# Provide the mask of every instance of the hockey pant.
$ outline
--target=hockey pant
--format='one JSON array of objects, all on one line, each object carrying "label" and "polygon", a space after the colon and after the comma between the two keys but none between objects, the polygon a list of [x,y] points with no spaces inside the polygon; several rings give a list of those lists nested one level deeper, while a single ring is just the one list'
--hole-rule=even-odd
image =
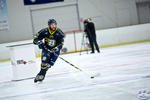
[{"label": "hockey pant", "polygon": [[[40,70],[39,75],[44,75],[45,76],[47,70],[52,66],[53,66],[58,57],[60,53],[60,49],[56,52],[55,53],[55,54],[43,49],[42,51],[42,55],[41,60],[42,61],[41,66],[41,72]],[[56,57],[56,55],[57,55],[57,56]]]}]

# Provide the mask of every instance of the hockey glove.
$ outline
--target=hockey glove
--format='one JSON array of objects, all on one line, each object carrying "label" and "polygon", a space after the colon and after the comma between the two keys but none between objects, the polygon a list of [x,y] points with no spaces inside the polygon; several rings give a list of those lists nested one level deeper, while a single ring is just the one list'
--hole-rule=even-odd
[{"label": "hockey glove", "polygon": [[55,48],[51,49],[52,52],[56,52],[60,50],[59,49],[58,47],[53,47]]},{"label": "hockey glove", "polygon": [[47,49],[45,45],[42,41],[38,41],[38,43],[37,43],[39,48],[42,49],[48,50]]}]

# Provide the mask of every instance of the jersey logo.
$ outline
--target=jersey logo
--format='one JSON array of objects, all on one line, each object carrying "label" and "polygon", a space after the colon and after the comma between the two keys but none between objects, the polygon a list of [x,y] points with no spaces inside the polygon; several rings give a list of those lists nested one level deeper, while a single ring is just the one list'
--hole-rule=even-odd
[{"label": "jersey logo", "polygon": [[56,40],[52,39],[50,39],[49,38],[48,43],[50,47],[54,47],[56,44]]}]

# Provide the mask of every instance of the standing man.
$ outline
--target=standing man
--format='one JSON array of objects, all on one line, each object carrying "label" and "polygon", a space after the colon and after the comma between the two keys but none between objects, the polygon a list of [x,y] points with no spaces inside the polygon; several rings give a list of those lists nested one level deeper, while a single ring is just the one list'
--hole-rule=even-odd
[{"label": "standing man", "polygon": [[33,42],[36,46],[37,44],[39,48],[42,49],[41,64],[41,69],[39,73],[37,75],[34,80],[35,83],[39,81],[43,81],[45,77],[47,70],[53,66],[59,55],[64,42],[64,33],[60,30],[62,29],[57,28],[57,21],[56,23],[55,19],[49,19],[48,23],[48,27],[41,30],[34,36],[34,38]]},{"label": "standing man", "polygon": [[94,45],[95,46],[98,53],[100,53],[100,52],[96,39],[96,35],[94,23],[91,21],[91,18],[89,18],[85,20],[84,23],[84,32],[86,33],[90,43],[90,48],[91,46],[92,52],[90,53],[95,53],[94,49]]}]

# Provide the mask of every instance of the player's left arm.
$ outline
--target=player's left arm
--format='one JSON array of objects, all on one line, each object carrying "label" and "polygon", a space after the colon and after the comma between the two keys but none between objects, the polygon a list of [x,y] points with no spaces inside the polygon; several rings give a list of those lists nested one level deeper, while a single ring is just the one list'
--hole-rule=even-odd
[{"label": "player's left arm", "polygon": [[59,38],[60,38],[60,42],[57,46],[58,48],[61,47],[61,49],[64,43],[64,34],[61,29],[58,28],[58,32],[60,33]]},{"label": "player's left arm", "polygon": [[64,43],[64,33],[60,30],[62,29],[58,29],[59,35],[59,44],[58,44],[52,49],[55,51],[57,51],[61,49]]}]

